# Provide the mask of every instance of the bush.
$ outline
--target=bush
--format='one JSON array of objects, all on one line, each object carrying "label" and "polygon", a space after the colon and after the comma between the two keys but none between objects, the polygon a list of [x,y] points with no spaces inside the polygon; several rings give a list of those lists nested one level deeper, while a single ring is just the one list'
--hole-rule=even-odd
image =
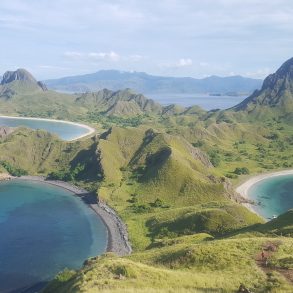
[{"label": "bush", "polygon": [[234,174],[229,174],[229,173],[224,176],[231,179],[235,179],[238,178],[238,175]]},{"label": "bush", "polygon": [[13,166],[9,163],[5,161],[0,161],[0,164],[10,175],[19,177],[25,175],[29,174],[28,173],[26,170],[19,168],[17,168]]},{"label": "bush", "polygon": [[234,173],[238,175],[244,175],[249,174],[249,172],[248,168],[244,167],[241,168],[237,167],[236,169],[235,167]]},{"label": "bush", "polygon": [[200,147],[204,146],[204,141],[200,140],[194,143],[191,144],[195,147]]},{"label": "bush", "polygon": [[208,154],[210,158],[210,160],[213,166],[215,167],[219,166],[221,160],[220,157],[216,151],[211,151],[209,152],[208,153]]},{"label": "bush", "polygon": [[55,171],[48,174],[48,179],[53,180],[68,181],[72,181],[74,178],[73,174],[68,171],[64,171],[64,170],[62,171]]}]

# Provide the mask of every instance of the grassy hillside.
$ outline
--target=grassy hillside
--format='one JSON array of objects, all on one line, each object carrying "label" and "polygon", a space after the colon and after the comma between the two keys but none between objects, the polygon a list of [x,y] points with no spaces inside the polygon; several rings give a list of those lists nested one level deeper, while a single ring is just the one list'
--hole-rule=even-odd
[{"label": "grassy hillside", "polygon": [[[253,225],[246,229],[249,233],[243,234],[240,230],[231,237],[227,236],[217,239],[206,233],[199,233],[187,236],[165,237],[153,247],[141,252],[137,252],[127,257],[119,258],[110,254],[94,258],[86,262],[85,266],[79,271],[65,271],[57,276],[43,292],[47,292],[131,292],[236,292],[241,283],[253,292],[292,292],[293,262],[292,258],[293,248],[293,239],[289,237],[275,237],[276,228],[284,230],[293,224],[291,211],[267,224]],[[261,257],[262,250],[268,259],[266,266]],[[291,275],[285,273],[291,272]]]},{"label": "grassy hillside", "polygon": [[[233,190],[232,186],[252,174],[270,170],[289,168],[293,167],[293,132],[289,109],[292,98],[291,75],[282,70],[267,80],[262,90],[247,100],[244,108],[207,112],[195,106],[185,109],[175,106],[162,108],[141,96],[128,91],[112,92],[107,90],[75,96],[65,95],[33,88],[27,88],[17,80],[9,83],[10,94],[2,95],[0,99],[0,111],[12,114],[65,118],[94,123],[101,131],[100,136],[73,142],[64,142],[46,132],[18,129],[0,139],[0,170],[16,173],[40,174],[80,185],[96,192],[98,197],[114,208],[126,223],[134,252],[131,256],[121,258],[108,254],[88,261],[84,268],[77,272],[67,271],[58,275],[45,292],[236,292],[242,282],[254,292],[292,292],[292,210],[267,224],[262,219],[239,204],[240,199]],[[262,249],[266,251],[268,263],[259,257]],[[281,85],[287,86],[285,91],[274,91]]]},{"label": "grassy hillside", "polygon": [[[204,235],[194,235],[180,238],[167,246],[140,253],[136,253],[129,257],[119,258],[111,255],[107,255],[90,260],[79,272],[66,272],[59,275],[47,288],[44,292],[165,292],[236,292],[241,283],[254,292],[291,292],[293,287],[283,275],[277,271],[272,270],[268,275],[258,266],[255,259],[261,250],[263,245],[277,240],[265,237],[236,239],[210,240]],[[292,251],[293,239],[282,239],[278,249],[272,261],[272,266],[280,260],[289,256]]]}]

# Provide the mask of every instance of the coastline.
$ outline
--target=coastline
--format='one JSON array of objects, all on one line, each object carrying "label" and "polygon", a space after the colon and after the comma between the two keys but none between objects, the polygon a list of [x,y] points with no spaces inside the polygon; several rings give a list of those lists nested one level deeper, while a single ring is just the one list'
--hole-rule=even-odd
[{"label": "coastline", "polygon": [[[241,196],[249,201],[250,199],[248,192],[251,187],[257,183],[263,180],[275,177],[289,175],[293,175],[293,169],[288,169],[290,170],[285,170],[268,173],[260,174],[252,177],[247,180],[236,187],[235,191],[241,195]],[[255,210],[254,208],[254,204],[250,203],[243,203],[243,205],[253,212],[260,216]]]},{"label": "coastline", "polygon": [[83,201],[86,204],[93,210],[102,221],[106,227],[108,232],[107,246],[106,251],[109,252],[113,252],[120,256],[128,255],[131,254],[132,250],[128,237],[127,227],[126,226],[116,212],[104,203],[102,202],[98,202],[96,195],[86,190],[73,185],[63,181],[51,180],[46,180],[45,177],[39,176],[26,176],[16,177],[10,176],[1,180],[14,180],[35,181],[40,183],[53,185],[67,190],[75,195],[80,197]]},{"label": "coastline", "polygon": [[96,130],[92,127],[88,126],[88,125],[70,121],[53,119],[45,118],[27,117],[16,116],[12,116],[0,115],[0,118],[14,119],[29,120],[43,121],[52,122],[63,123],[78,126],[84,128],[88,130],[88,132],[82,135],[68,141],[74,141],[90,135],[94,133]]}]

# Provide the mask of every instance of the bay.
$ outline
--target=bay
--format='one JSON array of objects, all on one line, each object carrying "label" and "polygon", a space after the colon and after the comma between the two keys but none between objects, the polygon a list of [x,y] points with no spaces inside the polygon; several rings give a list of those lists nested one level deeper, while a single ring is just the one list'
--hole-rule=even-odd
[{"label": "bay", "polygon": [[66,268],[73,269],[79,269],[87,258],[101,254],[106,250],[107,240],[107,229],[99,217],[81,199],[65,189],[47,184],[30,181],[14,180],[0,183],[0,292],[21,292],[35,286],[39,286],[51,279],[59,272]]},{"label": "bay", "polygon": [[262,180],[253,185],[248,191],[249,197],[260,204],[254,207],[254,210],[265,218],[270,219],[274,216],[277,216],[287,211],[293,207],[293,175],[283,175],[269,178]]}]

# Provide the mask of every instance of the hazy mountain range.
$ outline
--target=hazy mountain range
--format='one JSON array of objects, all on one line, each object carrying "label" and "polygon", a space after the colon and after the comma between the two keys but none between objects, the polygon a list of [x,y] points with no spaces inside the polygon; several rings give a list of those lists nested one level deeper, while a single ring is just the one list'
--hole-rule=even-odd
[{"label": "hazy mountain range", "polygon": [[48,88],[53,90],[75,92],[85,92],[101,90],[105,88],[116,91],[121,89],[130,88],[136,91],[144,94],[157,93],[203,93],[238,94],[243,93],[248,94],[261,87],[262,80],[258,79],[253,79],[240,76],[221,77],[213,76],[201,79],[197,79],[189,77],[167,77],[150,75],[142,72],[128,72],[113,70],[101,70],[96,73],[52,79],[44,81]]}]

